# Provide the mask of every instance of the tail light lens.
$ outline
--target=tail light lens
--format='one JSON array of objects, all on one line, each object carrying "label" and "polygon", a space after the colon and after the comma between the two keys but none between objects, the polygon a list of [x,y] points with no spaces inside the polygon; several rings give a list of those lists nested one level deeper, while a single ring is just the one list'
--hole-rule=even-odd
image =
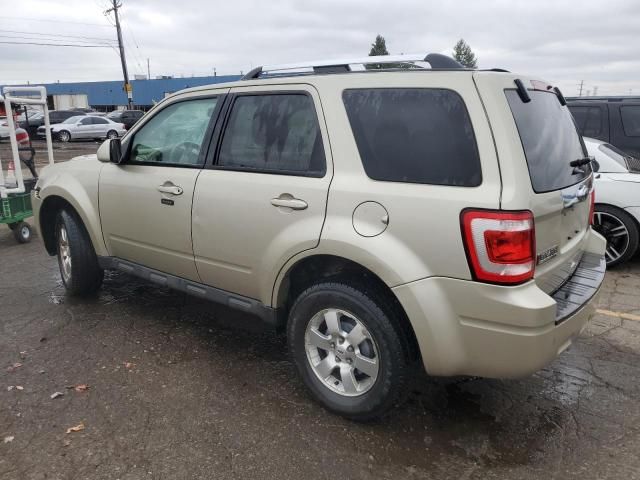
[{"label": "tail light lens", "polygon": [[461,216],[462,234],[470,266],[474,279],[486,282],[511,285],[525,282],[533,278],[535,267],[535,231],[533,215],[530,211],[516,211],[464,210]]},{"label": "tail light lens", "polygon": [[590,199],[590,204],[589,219],[590,225],[594,225],[595,204],[595,188],[591,190]]}]

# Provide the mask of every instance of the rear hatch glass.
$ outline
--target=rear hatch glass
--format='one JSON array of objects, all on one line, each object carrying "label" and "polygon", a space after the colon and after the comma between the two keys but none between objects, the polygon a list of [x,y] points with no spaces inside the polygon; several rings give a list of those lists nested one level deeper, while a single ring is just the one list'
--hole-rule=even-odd
[{"label": "rear hatch glass", "polygon": [[507,90],[505,93],[516,123],[525,154],[533,189],[537,194],[561,189],[579,182],[587,178],[591,172],[589,164],[577,169],[569,168],[569,162],[587,156],[579,137],[569,109],[561,104],[554,93],[539,91],[530,91],[531,102],[525,103],[521,100],[516,90]]},{"label": "rear hatch glass", "polygon": [[[516,90],[506,89],[505,93],[520,137],[534,194],[530,204],[535,218],[537,261],[535,277],[537,283],[544,291],[551,292],[557,290],[573,273],[583,253],[583,246],[589,230],[590,195],[592,182],[591,164],[586,158],[586,150],[568,108],[560,103],[558,96],[553,92],[528,90],[531,101],[524,103]],[[582,165],[570,166],[571,161],[581,160]]]}]

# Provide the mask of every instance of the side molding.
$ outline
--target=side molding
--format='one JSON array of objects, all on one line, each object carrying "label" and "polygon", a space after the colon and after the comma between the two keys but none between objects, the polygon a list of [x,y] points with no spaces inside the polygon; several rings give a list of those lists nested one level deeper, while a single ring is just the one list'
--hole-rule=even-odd
[{"label": "side molding", "polygon": [[267,306],[257,300],[232,293],[203,284],[184,279],[180,277],[168,274],[125,260],[115,257],[99,256],[98,261],[101,268],[121,271],[165,287],[179,291],[242,311],[255,315],[271,327],[277,328],[281,326],[281,318],[276,309]]}]

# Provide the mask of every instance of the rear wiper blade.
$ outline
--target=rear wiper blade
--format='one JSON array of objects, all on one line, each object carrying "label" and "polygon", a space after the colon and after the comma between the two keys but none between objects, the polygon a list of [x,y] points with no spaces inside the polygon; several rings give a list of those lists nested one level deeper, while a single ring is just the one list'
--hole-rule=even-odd
[{"label": "rear wiper blade", "polygon": [[578,167],[591,163],[594,159],[594,157],[588,156],[586,157],[577,159],[570,162],[569,165],[572,167]]}]

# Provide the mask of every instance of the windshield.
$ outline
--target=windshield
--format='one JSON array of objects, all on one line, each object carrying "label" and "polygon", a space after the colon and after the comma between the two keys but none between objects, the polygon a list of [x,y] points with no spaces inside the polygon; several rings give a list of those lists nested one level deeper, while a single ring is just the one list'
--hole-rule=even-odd
[{"label": "windshield", "polygon": [[525,155],[533,189],[537,194],[562,189],[580,182],[590,175],[592,167],[588,164],[577,167],[570,166],[570,162],[585,158],[586,154],[569,109],[562,105],[555,94],[541,91],[528,91],[531,102],[523,103],[515,89],[508,89],[505,93],[518,130]]},{"label": "windshield", "polygon": [[74,116],[67,119],[60,123],[68,124],[71,124],[76,123],[81,120],[85,116]]}]

